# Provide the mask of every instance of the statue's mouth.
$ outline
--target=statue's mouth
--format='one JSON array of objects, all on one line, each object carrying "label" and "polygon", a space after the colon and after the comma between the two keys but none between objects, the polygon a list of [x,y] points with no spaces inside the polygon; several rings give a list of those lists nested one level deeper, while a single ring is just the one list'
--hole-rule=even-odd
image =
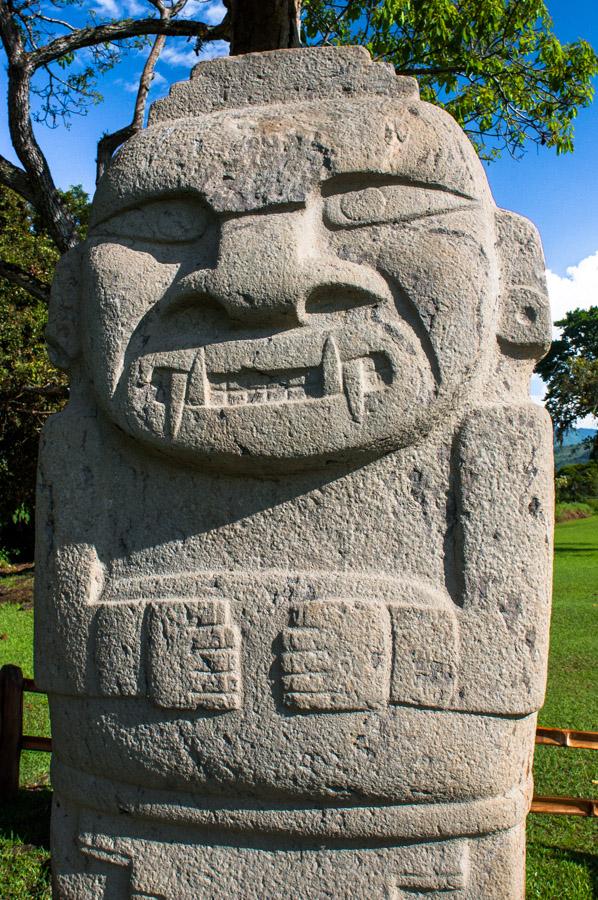
[{"label": "statue's mouth", "polygon": [[149,441],[155,448],[187,460],[234,471],[273,472],[303,469],[306,465],[376,455],[406,444],[426,427],[425,412],[439,394],[430,358],[408,323],[383,320],[347,322],[326,329],[312,325],[282,329],[262,335],[219,340],[221,332],[207,343],[190,331],[171,333],[166,329],[142,335],[129,350],[113,394],[110,411],[117,410],[125,432]]},{"label": "statue's mouth", "polygon": [[255,405],[308,403],[315,400],[344,394],[352,417],[356,421],[361,421],[366,395],[390,386],[395,378],[390,355],[382,350],[365,352],[359,356],[341,353],[333,336],[328,336],[316,351],[320,359],[311,364],[316,352],[313,346],[300,348],[296,364],[282,369],[274,365],[276,353],[267,345],[258,345],[254,342],[241,342],[235,345],[216,344],[191,350],[149,354],[138,361],[136,388],[145,392],[146,402],[164,404],[169,433],[176,436],[184,410],[210,409],[227,410]]},{"label": "statue's mouth", "polygon": [[321,369],[312,367],[263,371],[244,369],[235,373],[208,373],[209,395],[209,405],[222,407],[227,406],[236,406],[255,403],[298,402],[336,392],[331,389],[332,385],[325,386]]}]

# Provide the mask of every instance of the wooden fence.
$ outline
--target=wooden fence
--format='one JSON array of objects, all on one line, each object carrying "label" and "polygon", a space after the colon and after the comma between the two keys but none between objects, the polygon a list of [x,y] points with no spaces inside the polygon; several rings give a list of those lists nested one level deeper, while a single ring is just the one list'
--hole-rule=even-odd
[{"label": "wooden fence", "polygon": [[[23,696],[24,692],[43,693],[31,679],[24,678],[21,669],[13,665],[5,665],[0,670],[0,800],[9,800],[15,797],[19,788],[19,768],[21,751],[26,750],[52,752],[51,738],[23,734]],[[537,813],[594,817],[598,816],[598,800],[581,798],[538,796],[534,795],[530,812]],[[561,748],[598,749],[598,732],[586,732],[578,730],[538,727],[536,733],[536,744]]]}]

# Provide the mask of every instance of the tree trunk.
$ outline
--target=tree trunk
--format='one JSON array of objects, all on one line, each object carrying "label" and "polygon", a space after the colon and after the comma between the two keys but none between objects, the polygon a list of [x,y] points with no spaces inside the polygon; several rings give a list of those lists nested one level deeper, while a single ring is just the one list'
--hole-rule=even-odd
[{"label": "tree trunk", "polygon": [[238,55],[246,53],[288,48],[299,46],[299,20],[301,0],[228,0],[231,23],[231,55]]},{"label": "tree trunk", "polygon": [[9,65],[8,103],[9,117],[9,129],[14,149],[29,178],[34,205],[59,251],[63,254],[78,243],[78,237],[73,219],[67,207],[62,201],[56,188],[46,159],[34,135],[30,114],[30,80],[33,73],[25,66]]}]

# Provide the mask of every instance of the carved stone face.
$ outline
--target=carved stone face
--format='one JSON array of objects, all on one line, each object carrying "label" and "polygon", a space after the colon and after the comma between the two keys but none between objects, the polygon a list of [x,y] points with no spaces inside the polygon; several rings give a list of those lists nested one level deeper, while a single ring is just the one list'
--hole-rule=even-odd
[{"label": "carved stone face", "polygon": [[92,227],[84,252],[84,356],[93,387],[104,410],[129,435],[186,459],[267,469],[378,455],[416,441],[457,403],[477,362],[497,294],[493,205],[482,169],[469,143],[452,120],[428,105],[373,98],[215,113],[150,128],[123,148],[96,194]]}]

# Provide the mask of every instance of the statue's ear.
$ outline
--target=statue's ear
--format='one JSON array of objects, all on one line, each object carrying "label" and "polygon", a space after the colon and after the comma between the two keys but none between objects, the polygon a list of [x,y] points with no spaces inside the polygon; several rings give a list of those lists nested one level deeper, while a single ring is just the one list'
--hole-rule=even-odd
[{"label": "statue's ear", "polygon": [[68,371],[79,355],[80,349],[79,335],[81,247],[77,246],[64,254],[58,263],[52,285],[48,321],[45,333],[50,359],[57,367]]},{"label": "statue's ear", "polygon": [[516,214],[503,210],[497,210],[496,214],[498,254],[501,272],[501,295],[497,335],[500,343],[521,355],[539,359],[547,352],[551,342],[551,322],[550,307],[546,284],[544,258],[538,231],[530,221]]}]

